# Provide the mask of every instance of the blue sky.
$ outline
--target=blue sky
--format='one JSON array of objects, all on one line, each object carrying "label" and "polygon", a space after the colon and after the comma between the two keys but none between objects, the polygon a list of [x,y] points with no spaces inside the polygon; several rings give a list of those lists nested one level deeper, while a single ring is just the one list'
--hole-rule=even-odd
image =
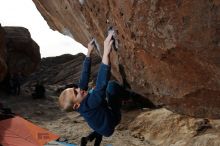
[{"label": "blue sky", "polygon": [[85,55],[86,51],[86,48],[71,38],[63,35],[56,31],[51,30],[44,19],[38,11],[35,6],[32,0],[0,0],[0,23],[4,26],[22,26],[28,28],[30,32],[33,39],[37,42],[40,47],[41,55],[42,57],[55,56],[68,53],[71,54],[76,54],[80,52],[84,53]]}]

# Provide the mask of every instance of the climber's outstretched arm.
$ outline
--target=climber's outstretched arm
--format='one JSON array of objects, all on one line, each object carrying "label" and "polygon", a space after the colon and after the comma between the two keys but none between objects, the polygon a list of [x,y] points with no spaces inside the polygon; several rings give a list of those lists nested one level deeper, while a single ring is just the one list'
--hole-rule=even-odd
[{"label": "climber's outstretched arm", "polygon": [[104,42],[104,52],[102,60],[102,63],[106,65],[109,65],[109,55],[111,51],[113,41],[112,38],[114,31],[110,32],[110,33]]},{"label": "climber's outstretched arm", "polygon": [[96,82],[96,86],[92,93],[91,94],[90,98],[88,100],[88,104],[90,107],[91,108],[95,108],[100,105],[105,98],[106,96],[106,90],[108,83],[108,82],[110,78],[110,70],[109,55],[111,51],[113,41],[111,40],[113,33],[113,32],[109,34],[104,43],[104,52],[101,65],[100,66]]},{"label": "climber's outstretched arm", "polygon": [[94,47],[92,43],[92,40],[88,45],[88,51],[85,59],[83,63],[83,67],[79,83],[79,88],[83,90],[87,90],[88,89],[88,85],[91,71],[91,57],[90,57]]}]

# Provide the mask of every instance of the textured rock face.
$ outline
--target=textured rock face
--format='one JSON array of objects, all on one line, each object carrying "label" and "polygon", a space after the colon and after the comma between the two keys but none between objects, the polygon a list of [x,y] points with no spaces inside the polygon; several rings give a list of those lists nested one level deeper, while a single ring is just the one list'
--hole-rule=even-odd
[{"label": "textured rock face", "polygon": [[4,36],[5,34],[4,30],[1,26],[0,24],[0,81],[2,80],[7,72],[7,66],[5,60],[6,53],[5,50],[6,52],[5,40]]},{"label": "textured rock face", "polygon": [[35,43],[37,42],[33,41],[29,32],[26,28],[20,27],[4,27],[5,33],[6,42],[7,50],[7,58],[8,72],[12,74],[20,72],[25,75],[28,75],[33,72],[36,68],[40,61],[40,55],[39,46]]},{"label": "textured rock face", "polygon": [[139,138],[144,141],[148,141],[149,145],[160,146],[220,146],[220,130],[219,132],[220,120],[212,120],[191,118],[186,116],[179,115],[167,110],[162,108],[163,109],[151,110],[153,111],[144,112],[134,119],[134,120],[127,128],[132,131],[132,136]]},{"label": "textured rock face", "polygon": [[90,1],[86,0],[75,1],[61,0],[33,0],[38,9],[48,23],[50,27],[72,37],[85,46],[92,36],[95,36],[102,51],[103,43],[108,26],[114,26],[118,33],[119,45],[119,50],[111,52],[112,74],[120,81],[126,83],[128,87],[149,98],[156,103],[164,104],[170,109],[177,112],[199,117],[220,118],[220,48],[220,4],[219,0],[213,0],[209,1],[205,0],[140,0],[113,0],[109,1],[105,0],[94,0]]}]

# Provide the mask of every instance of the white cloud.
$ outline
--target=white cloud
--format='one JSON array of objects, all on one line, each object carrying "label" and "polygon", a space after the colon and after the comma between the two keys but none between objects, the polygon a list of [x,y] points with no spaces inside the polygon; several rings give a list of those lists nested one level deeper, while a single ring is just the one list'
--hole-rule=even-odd
[{"label": "white cloud", "polygon": [[76,54],[80,52],[86,53],[86,48],[71,38],[63,35],[56,31],[51,30],[44,19],[43,18],[36,8],[32,0],[0,0],[0,23],[4,26],[22,26],[28,28],[31,34],[33,39],[37,42],[40,47],[42,57],[52,56],[56,56],[67,53],[74,54]]}]

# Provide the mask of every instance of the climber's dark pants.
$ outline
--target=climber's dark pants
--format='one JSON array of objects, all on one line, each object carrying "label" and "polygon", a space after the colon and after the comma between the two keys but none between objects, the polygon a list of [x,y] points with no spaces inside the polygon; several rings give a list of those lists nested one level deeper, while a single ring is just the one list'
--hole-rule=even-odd
[{"label": "climber's dark pants", "polygon": [[95,141],[94,146],[100,146],[102,139],[102,135],[101,135],[94,131],[93,133],[92,131],[91,135],[90,133],[88,137],[87,135],[87,139],[90,141],[93,141],[95,138]]},{"label": "climber's dark pants", "polygon": [[126,90],[121,85],[115,81],[109,81],[107,88],[106,93],[107,98],[109,107],[112,109],[113,113],[115,116],[117,123],[116,121],[116,125],[119,124],[119,123],[121,119],[121,111],[122,99],[124,98],[128,98],[130,96],[130,92]]}]

